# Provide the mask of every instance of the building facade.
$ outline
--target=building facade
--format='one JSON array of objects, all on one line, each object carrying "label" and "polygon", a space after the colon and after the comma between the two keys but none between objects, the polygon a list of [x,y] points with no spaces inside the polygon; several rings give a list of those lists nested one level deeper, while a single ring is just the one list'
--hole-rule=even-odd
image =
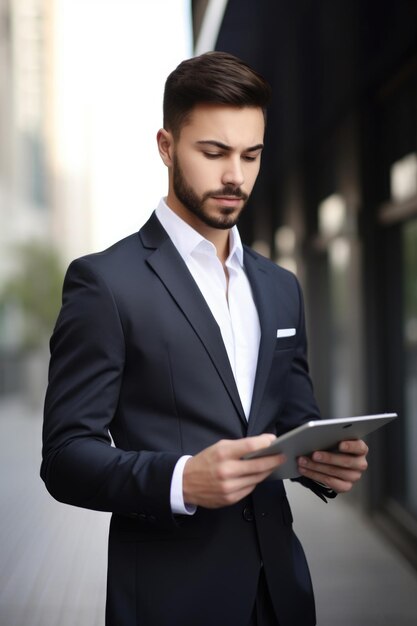
[{"label": "building facade", "polygon": [[[59,117],[58,90],[66,77],[58,66],[57,0],[0,0],[0,295],[0,395],[21,392],[37,394],[39,400],[45,388],[47,341],[59,308],[63,269],[68,259],[86,248],[90,238],[88,214],[88,187],[81,175],[75,178],[63,160],[63,123]],[[68,101],[68,92],[60,98]]]},{"label": "building facade", "polygon": [[383,4],[370,0],[321,1],[301,0],[295,3],[273,0],[233,0],[225,1],[193,1],[196,50],[217,49],[237,54],[261,72],[272,83],[274,97],[268,113],[268,131],[262,171],[240,229],[245,241],[297,272],[304,288],[309,329],[310,362],[318,400],[324,416],[341,416],[390,411],[398,412],[399,420],[371,437],[370,469],[363,485],[355,492],[356,501],[417,567],[417,287],[417,4],[403,0]]}]

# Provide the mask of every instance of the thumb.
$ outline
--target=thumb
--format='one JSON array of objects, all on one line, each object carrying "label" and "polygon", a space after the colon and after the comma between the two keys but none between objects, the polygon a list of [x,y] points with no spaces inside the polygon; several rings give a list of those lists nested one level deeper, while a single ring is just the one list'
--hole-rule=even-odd
[{"label": "thumb", "polygon": [[239,450],[239,454],[245,454],[254,451],[260,450],[268,447],[276,440],[276,436],[269,433],[265,433],[260,435],[246,438],[239,440],[242,445]]}]

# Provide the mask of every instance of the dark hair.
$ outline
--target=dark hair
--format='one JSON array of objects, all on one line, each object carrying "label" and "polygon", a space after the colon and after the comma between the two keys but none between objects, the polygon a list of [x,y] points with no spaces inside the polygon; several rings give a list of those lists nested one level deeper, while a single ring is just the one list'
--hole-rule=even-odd
[{"label": "dark hair", "polygon": [[208,103],[241,106],[261,107],[266,120],[266,108],[271,96],[271,88],[264,78],[239,58],[224,52],[212,51],[184,61],[168,76],[165,85],[163,104],[164,128],[172,132],[177,137],[195,105]]}]

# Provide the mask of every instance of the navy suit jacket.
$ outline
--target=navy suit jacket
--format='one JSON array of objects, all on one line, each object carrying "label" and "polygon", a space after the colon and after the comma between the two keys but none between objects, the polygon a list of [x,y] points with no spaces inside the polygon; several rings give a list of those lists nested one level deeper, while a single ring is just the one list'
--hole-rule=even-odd
[{"label": "navy suit jacket", "polygon": [[[246,420],[218,326],[189,271],[155,214],[140,231],[103,252],[75,260],[65,278],[62,307],[51,341],[50,375],[45,405],[42,476],[51,494],[60,501],[83,507],[113,512],[109,542],[107,624],[125,626],[244,626],[249,621],[262,562],[280,626],[315,625],[314,601],[307,564],[300,544],[292,529],[292,517],[282,481],[266,481],[240,504],[215,510],[199,508],[193,517],[172,515],[170,504],[170,486],[174,466],[182,454],[195,454],[222,438],[231,439],[268,432],[279,434],[319,415],[308,373],[303,303],[298,282],[293,275],[245,247],[244,264],[251,285],[261,324],[261,342],[250,417]],[[296,335],[277,339],[278,328],[296,328]]]}]

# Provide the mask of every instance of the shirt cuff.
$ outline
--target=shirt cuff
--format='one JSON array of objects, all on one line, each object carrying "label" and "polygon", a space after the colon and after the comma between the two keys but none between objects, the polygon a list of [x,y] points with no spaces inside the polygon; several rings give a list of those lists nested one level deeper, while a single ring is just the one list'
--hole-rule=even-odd
[{"label": "shirt cuff", "polygon": [[197,506],[184,503],[183,494],[183,473],[185,464],[188,459],[193,458],[189,455],[185,455],[180,458],[175,465],[171,481],[170,497],[171,509],[173,514],[193,515],[196,512]]}]

